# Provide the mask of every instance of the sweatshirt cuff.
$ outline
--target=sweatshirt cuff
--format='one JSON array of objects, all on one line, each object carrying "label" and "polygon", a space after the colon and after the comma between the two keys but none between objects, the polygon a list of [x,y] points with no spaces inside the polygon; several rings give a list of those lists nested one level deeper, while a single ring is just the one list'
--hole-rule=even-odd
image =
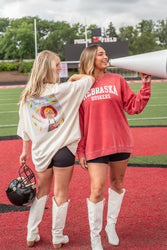
[{"label": "sweatshirt cuff", "polygon": [[151,85],[151,81],[149,82],[142,82],[144,88],[145,87],[150,87]]},{"label": "sweatshirt cuff", "polygon": [[77,151],[77,156],[78,160],[83,157],[85,157],[85,154],[81,152],[78,153]]}]

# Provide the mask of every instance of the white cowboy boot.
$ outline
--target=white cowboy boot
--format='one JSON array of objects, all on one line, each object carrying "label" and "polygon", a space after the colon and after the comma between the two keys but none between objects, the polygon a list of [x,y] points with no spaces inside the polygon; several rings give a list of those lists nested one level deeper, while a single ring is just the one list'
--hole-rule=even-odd
[{"label": "white cowboy boot", "polygon": [[104,199],[96,204],[91,202],[88,198],[87,200],[88,214],[90,230],[91,244],[92,250],[103,250],[103,248],[101,242],[101,238],[100,233],[102,229],[103,217]]},{"label": "white cowboy boot", "polygon": [[124,194],[125,194],[125,189],[123,189],[123,193],[120,194],[116,192],[110,188],[108,190],[109,195],[108,200],[108,205],[107,220],[107,224],[105,228],[105,232],[106,231],[109,243],[116,246],[119,245],[119,239],[116,232],[115,227],[117,220],[118,215],[120,211],[121,206]]},{"label": "white cowboy boot", "polygon": [[31,247],[35,244],[34,243],[40,240],[40,237],[38,233],[38,226],[42,220],[43,215],[45,207],[46,202],[48,197],[48,195],[45,195],[39,199],[38,200],[36,196],[31,206],[28,220],[27,231],[28,229],[27,238],[27,246]]},{"label": "white cowboy boot", "polygon": [[63,235],[63,230],[64,230],[67,213],[69,202],[69,200],[61,205],[59,206],[58,207],[55,201],[53,196],[52,201],[53,204],[52,209],[52,242],[55,249],[59,248],[63,245],[61,244],[65,244],[69,242],[69,239],[67,235]]}]

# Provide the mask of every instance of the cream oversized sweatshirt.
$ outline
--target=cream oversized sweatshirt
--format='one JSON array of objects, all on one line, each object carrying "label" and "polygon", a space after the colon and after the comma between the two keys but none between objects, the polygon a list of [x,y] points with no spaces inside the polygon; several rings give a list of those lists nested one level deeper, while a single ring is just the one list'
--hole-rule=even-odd
[{"label": "cream oversized sweatshirt", "polygon": [[86,76],[80,80],[73,82],[67,82],[60,84],[46,84],[45,90],[40,98],[32,99],[27,100],[24,105],[20,105],[19,116],[20,117],[18,127],[17,133],[23,140],[27,141],[32,140],[32,159],[35,166],[37,172],[43,172],[47,168],[56,152],[66,145],[75,156],[78,143],[80,139],[79,116],[79,108],[82,101],[84,97],[91,87],[93,83],[91,77]]}]

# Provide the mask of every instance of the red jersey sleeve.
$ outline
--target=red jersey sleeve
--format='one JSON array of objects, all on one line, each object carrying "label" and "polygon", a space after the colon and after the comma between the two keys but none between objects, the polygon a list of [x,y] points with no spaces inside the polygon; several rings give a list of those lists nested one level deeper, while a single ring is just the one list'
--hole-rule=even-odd
[{"label": "red jersey sleeve", "polygon": [[137,114],[141,113],[142,111],[145,107],[148,102],[151,95],[151,83],[149,82],[144,82],[143,81],[142,86],[139,91],[138,94],[134,93],[127,82],[123,79],[122,78],[123,83],[122,84],[122,95],[123,107],[126,112],[130,115]]}]

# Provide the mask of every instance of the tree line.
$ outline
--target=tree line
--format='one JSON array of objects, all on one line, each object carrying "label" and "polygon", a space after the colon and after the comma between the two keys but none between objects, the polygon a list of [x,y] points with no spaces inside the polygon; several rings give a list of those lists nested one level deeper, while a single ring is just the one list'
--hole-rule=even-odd
[{"label": "tree line", "polygon": [[[28,59],[35,59],[34,25],[34,19],[36,19],[37,41],[37,48],[38,52],[47,49],[55,52],[59,54],[61,60],[65,60],[64,49],[64,44],[73,44],[75,39],[85,39],[85,26],[79,23],[71,24],[67,22],[63,21],[50,21],[41,19],[38,17],[28,17],[30,16],[18,19],[0,18],[0,60],[10,60],[18,58],[19,60]],[[108,27],[102,28],[102,37],[116,37],[118,41],[123,41],[128,40],[129,48],[129,55],[132,55],[150,52],[163,49],[167,49],[167,19],[163,20],[159,20],[155,22],[151,20],[143,20],[135,26],[126,26],[122,27],[117,31],[112,22],[109,23]],[[91,38],[91,30],[100,28],[96,24],[92,24],[87,27],[87,38]]]}]

